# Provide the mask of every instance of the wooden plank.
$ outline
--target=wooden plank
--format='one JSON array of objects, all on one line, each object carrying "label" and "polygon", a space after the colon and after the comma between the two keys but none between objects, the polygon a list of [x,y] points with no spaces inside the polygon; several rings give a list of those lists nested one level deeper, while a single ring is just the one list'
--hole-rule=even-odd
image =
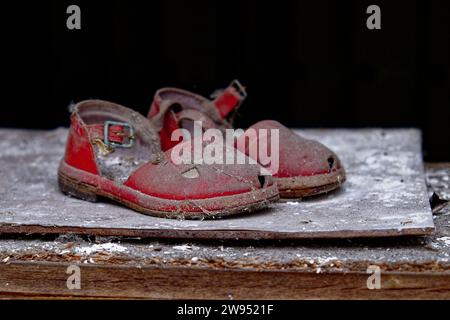
[{"label": "wooden plank", "polygon": [[401,299],[450,299],[450,275],[435,275],[412,273],[384,273],[381,277],[381,290],[368,290],[366,282],[369,275],[362,273],[342,273],[318,275],[314,273],[243,270],[220,270],[172,267],[163,268],[127,266],[81,266],[81,289],[69,290],[66,285],[67,277],[67,264],[27,264],[15,263],[7,267],[0,265],[0,291],[5,299],[9,294],[17,296],[17,292],[22,292],[24,296],[71,297],[176,299]]},{"label": "wooden plank", "polygon": [[433,232],[434,226],[424,181],[420,132],[412,129],[398,130],[304,130],[301,134],[324,142],[338,153],[347,169],[348,180],[342,189],[324,196],[298,202],[294,201],[277,203],[267,210],[252,214],[211,221],[183,221],[149,217],[110,203],[93,204],[64,196],[59,192],[56,182],[56,170],[63,153],[67,131],[63,129],[48,132],[13,130],[0,130],[0,213],[0,233],[74,233],[107,236],[156,237],[160,238],[263,239],[328,238],[376,237],[408,235],[425,235]]}]

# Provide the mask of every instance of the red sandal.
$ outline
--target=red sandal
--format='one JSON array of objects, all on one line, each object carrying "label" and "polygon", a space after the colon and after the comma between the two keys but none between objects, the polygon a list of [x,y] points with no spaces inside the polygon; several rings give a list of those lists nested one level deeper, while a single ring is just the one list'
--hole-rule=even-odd
[{"label": "red sandal", "polygon": [[97,100],[87,100],[74,105],[64,159],[61,161],[58,171],[59,188],[65,193],[89,201],[96,201],[99,196],[109,198],[142,213],[154,216],[169,218],[212,218],[252,211],[266,207],[271,201],[276,201],[279,197],[276,185],[270,177],[260,177],[260,166],[248,164],[244,165],[175,165],[170,159],[170,151],[162,152],[156,131],[148,119],[128,108],[109,102]]},{"label": "red sandal", "polygon": [[[340,160],[336,154],[319,142],[303,138],[276,121],[269,120],[259,122],[249,128],[257,131],[275,129],[279,129],[279,166],[277,171],[272,173],[278,185],[281,198],[300,198],[328,192],[337,188],[345,181],[345,171]],[[215,128],[222,130],[232,127],[233,114],[246,97],[246,90],[236,79],[231,85],[217,94],[213,101],[201,96],[187,91],[174,88],[164,88],[157,91],[149,112],[148,117],[158,129],[162,146],[164,150],[171,148],[179,142],[171,140],[172,132],[179,128],[189,128],[194,121],[202,121],[204,129]],[[245,139],[245,134],[235,140],[235,147],[249,156],[249,148],[258,141],[253,140],[243,148],[240,139]],[[258,156],[256,161],[261,162]]]}]

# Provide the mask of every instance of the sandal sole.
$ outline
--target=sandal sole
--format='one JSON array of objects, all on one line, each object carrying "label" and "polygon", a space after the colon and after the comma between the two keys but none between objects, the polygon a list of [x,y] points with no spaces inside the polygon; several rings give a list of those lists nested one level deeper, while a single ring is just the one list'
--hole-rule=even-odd
[{"label": "sandal sole", "polygon": [[275,177],[274,179],[277,183],[280,194],[280,198],[284,199],[301,198],[313,196],[329,192],[338,188],[344,183],[346,179],[345,170],[342,168],[338,170],[327,174],[313,176],[299,177],[279,178]]},{"label": "sandal sole", "polygon": [[[101,180],[110,185],[114,183],[107,179],[72,167],[63,161],[58,171],[58,182],[60,190],[67,195],[84,200],[92,202],[96,202],[102,197],[110,199],[143,214],[162,218],[181,219],[211,219],[252,212],[263,209],[273,202],[279,201],[279,196],[278,189],[276,184],[260,189],[238,194],[206,199],[182,200],[174,200],[155,197],[141,193],[126,186],[120,186],[115,184],[116,192],[107,191],[96,185],[92,182]],[[133,196],[136,202],[121,198],[116,195],[117,191],[125,192]],[[183,207],[197,207],[199,211],[183,211]],[[162,207],[173,207],[178,209],[171,211],[165,211],[157,208]],[[92,183],[88,183],[79,178],[83,176]],[[149,204],[154,204],[153,208],[148,205],[143,207],[142,202]],[[223,207],[219,209],[214,207],[218,205]]]}]

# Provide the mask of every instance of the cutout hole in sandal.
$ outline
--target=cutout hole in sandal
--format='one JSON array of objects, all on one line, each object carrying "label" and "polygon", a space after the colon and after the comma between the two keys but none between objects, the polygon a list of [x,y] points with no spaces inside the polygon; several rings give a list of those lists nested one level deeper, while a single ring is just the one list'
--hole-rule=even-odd
[{"label": "cutout hole in sandal", "polygon": [[197,168],[194,167],[182,173],[183,177],[190,179],[194,179],[199,177],[200,176],[198,171]]},{"label": "cutout hole in sandal", "polygon": [[170,110],[176,114],[177,113],[181,112],[183,109],[181,105],[182,104],[176,103],[175,103],[169,108],[171,108]]},{"label": "cutout hole in sandal", "polygon": [[266,186],[267,180],[265,176],[263,175],[258,175],[258,180],[262,189],[263,188]]},{"label": "cutout hole in sandal", "polygon": [[335,163],[335,158],[333,156],[329,156],[331,157],[328,157],[327,161],[328,161],[330,172],[333,168]]}]

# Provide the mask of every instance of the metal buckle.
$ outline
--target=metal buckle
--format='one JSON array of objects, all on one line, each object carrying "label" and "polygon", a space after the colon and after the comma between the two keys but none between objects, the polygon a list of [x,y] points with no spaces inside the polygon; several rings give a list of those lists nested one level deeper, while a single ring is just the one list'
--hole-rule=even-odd
[{"label": "metal buckle", "polygon": [[243,101],[247,96],[247,93],[243,85],[236,79],[232,81],[230,85],[231,86],[239,93]]},{"label": "metal buckle", "polygon": [[[110,121],[105,121],[104,124],[104,141],[103,139],[104,144],[108,147],[117,148],[131,148],[133,145],[135,137],[134,136],[134,131],[133,127],[129,124],[124,122]],[[129,133],[128,138],[128,143],[124,144],[125,143],[118,143],[110,141],[109,140],[109,127],[113,125],[117,125],[122,126],[128,129]]]}]

